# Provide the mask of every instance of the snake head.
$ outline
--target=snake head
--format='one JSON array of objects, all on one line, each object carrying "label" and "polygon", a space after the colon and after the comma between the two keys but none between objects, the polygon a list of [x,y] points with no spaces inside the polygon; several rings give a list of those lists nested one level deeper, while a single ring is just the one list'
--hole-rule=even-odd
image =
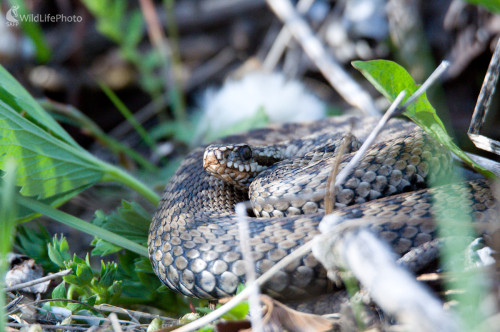
[{"label": "snake head", "polygon": [[208,173],[229,183],[240,189],[247,189],[253,179],[263,170],[269,166],[269,162],[262,162],[262,148],[253,148],[246,144],[214,144],[209,146],[205,149],[203,161],[203,167]]}]

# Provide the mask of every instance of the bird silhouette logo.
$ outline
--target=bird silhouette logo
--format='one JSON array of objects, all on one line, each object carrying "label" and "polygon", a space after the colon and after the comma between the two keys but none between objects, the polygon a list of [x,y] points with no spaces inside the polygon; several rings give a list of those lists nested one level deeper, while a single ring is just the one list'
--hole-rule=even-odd
[{"label": "bird silhouette logo", "polygon": [[17,6],[16,4],[15,6],[13,6],[8,10],[6,14],[7,24],[9,26],[18,26],[19,22],[18,19],[18,15],[17,11],[19,8],[18,4]]}]

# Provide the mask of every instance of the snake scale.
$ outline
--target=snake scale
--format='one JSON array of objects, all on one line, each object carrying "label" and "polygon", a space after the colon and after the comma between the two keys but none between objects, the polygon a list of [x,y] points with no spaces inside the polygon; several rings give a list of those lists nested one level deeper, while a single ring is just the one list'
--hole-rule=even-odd
[{"label": "snake scale", "polygon": [[[166,187],[150,228],[148,244],[150,259],[156,274],[168,287],[188,296],[203,298],[218,298],[235,294],[238,284],[244,282],[245,270],[239,245],[237,223],[234,208],[236,203],[252,199],[255,216],[249,223],[252,252],[257,273],[262,274],[282,258],[319,233],[317,227],[324,215],[323,197],[326,183],[340,139],[353,124],[352,134],[361,141],[365,139],[376,120],[368,117],[343,116],[305,124],[283,124],[221,139],[213,152],[205,147],[197,148],[188,155]],[[403,254],[437,237],[431,211],[433,197],[446,195],[451,192],[469,202],[467,207],[477,223],[488,223],[498,219],[496,203],[485,180],[476,180],[460,184],[452,184],[441,188],[425,189],[427,182],[432,182],[444,177],[451,168],[451,157],[445,149],[411,123],[392,119],[381,134],[380,142],[371,147],[345,183],[336,188],[336,209],[334,213],[347,222],[353,219],[366,218],[366,224],[388,242],[398,254]],[[289,265],[265,285],[266,292],[276,296],[295,298],[308,294],[324,292],[329,286],[325,271],[311,253]],[[264,162],[265,166],[261,169],[255,164],[242,165],[236,158]],[[458,212],[452,206],[456,198],[450,197],[446,213],[451,218]],[[256,152],[264,146],[269,147],[264,154],[269,158],[261,159]],[[342,156],[341,167],[353,157],[351,152]],[[248,179],[243,174],[255,170],[261,173]],[[360,144],[354,139],[348,147],[354,149]],[[239,144],[237,150],[228,151],[232,144]],[[204,167],[214,172],[217,177],[205,171]]]}]

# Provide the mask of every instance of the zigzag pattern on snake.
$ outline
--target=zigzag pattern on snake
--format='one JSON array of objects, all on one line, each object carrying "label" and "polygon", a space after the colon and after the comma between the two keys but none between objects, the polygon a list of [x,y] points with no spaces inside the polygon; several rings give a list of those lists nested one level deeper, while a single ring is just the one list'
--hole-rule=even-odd
[{"label": "zigzag pattern on snake", "polygon": [[[318,233],[317,227],[324,214],[324,202],[317,194],[324,191],[327,177],[332,165],[332,158],[308,160],[306,167],[294,168],[294,164],[301,164],[301,160],[311,158],[307,153],[326,141],[333,142],[335,137],[341,138],[354,121],[353,134],[363,142],[376,120],[368,117],[362,118],[344,116],[307,124],[284,124],[226,138],[216,143],[247,143],[252,146],[277,145],[285,141],[295,159],[281,161],[260,173],[250,185],[251,193],[209,174],[203,168],[204,147],[197,148],[188,155],[166,187],[150,228],[148,245],[150,258],[156,274],[168,287],[189,296],[204,298],[217,298],[234,295],[238,284],[244,282],[245,271],[239,246],[237,220],[234,211],[235,204],[253,198],[256,217],[249,223],[252,252],[258,274],[262,274],[282,258]],[[432,189],[424,189],[427,182],[442,179],[451,169],[450,155],[443,147],[436,143],[413,124],[393,119],[384,130],[381,137],[382,141],[372,146],[346,182],[336,189],[336,214],[348,223],[350,219],[366,218],[368,226],[389,242],[397,253],[402,254],[436,237],[436,228],[431,211],[433,195],[442,195],[451,203],[445,207],[451,219],[456,211],[453,207],[454,195],[465,199],[476,222],[485,223],[498,220],[496,203],[485,180],[479,180]],[[272,295],[293,298],[325,291],[329,285],[325,271],[310,253],[286,268],[265,285],[265,290]],[[350,153],[342,157],[341,167],[353,157]],[[326,150],[335,150],[336,144],[327,143]],[[314,200],[302,199],[305,194]]]}]

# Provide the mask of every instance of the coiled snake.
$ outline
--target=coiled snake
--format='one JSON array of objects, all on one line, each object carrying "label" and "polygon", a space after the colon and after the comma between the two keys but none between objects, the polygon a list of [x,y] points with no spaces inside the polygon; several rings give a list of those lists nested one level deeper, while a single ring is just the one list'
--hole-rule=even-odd
[{"label": "coiled snake", "polygon": [[[148,245],[150,258],[155,272],[168,287],[189,296],[204,298],[218,298],[235,294],[238,284],[244,282],[245,271],[238,240],[237,219],[233,210],[236,203],[252,198],[255,216],[249,224],[252,252],[258,274],[263,273],[282,258],[318,233],[317,227],[324,214],[323,198],[327,179],[339,141],[354,121],[353,135],[363,141],[376,121],[371,117],[359,118],[344,116],[307,124],[284,124],[226,138],[207,148],[198,148],[188,155],[166,187],[150,228]],[[431,215],[432,197],[443,193],[443,189],[424,189],[427,182],[435,183],[451,169],[450,154],[413,124],[393,119],[384,130],[380,142],[372,146],[346,182],[336,189],[336,214],[346,220],[368,217],[367,225],[389,242],[397,253],[402,254],[436,237],[436,228]],[[281,271],[265,287],[268,293],[292,298],[311,293],[324,292],[328,285],[325,271],[310,253]],[[454,192],[466,198],[477,222],[487,222],[497,219],[495,203],[485,180],[475,180],[462,185],[447,186]],[[341,167],[353,157],[351,152],[342,157]],[[355,139],[349,146],[354,149],[360,144]],[[451,205],[449,215],[456,213]],[[256,177],[252,171],[260,172]]]}]

